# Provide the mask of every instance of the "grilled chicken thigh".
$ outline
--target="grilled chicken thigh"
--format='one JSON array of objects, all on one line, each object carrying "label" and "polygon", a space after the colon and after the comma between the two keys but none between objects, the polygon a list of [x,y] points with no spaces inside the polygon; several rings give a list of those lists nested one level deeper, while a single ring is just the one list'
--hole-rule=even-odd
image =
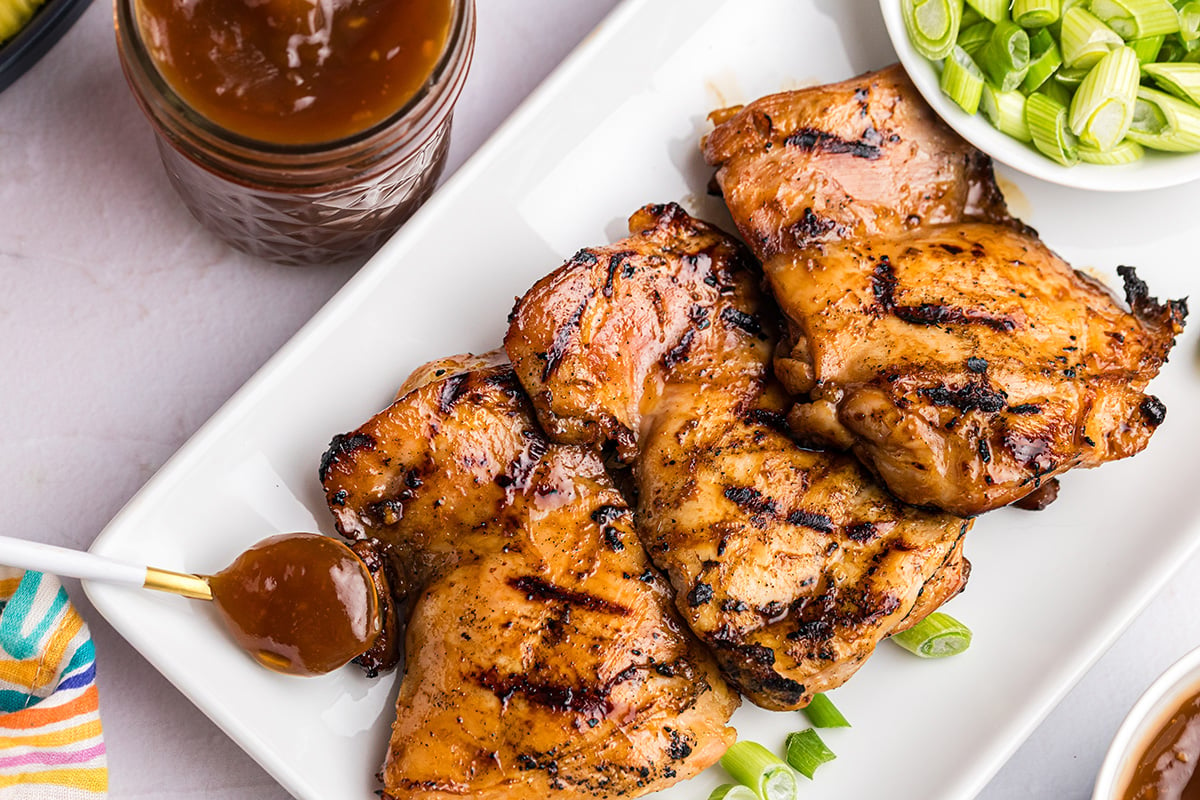
[{"label": "grilled chicken thigh", "polygon": [[960,546],[968,523],[952,515],[916,510],[894,501],[850,456],[802,449],[789,438],[783,416],[788,400],[771,377],[774,313],[757,289],[749,255],[731,238],[670,205],[644,207],[630,221],[632,236],[611,246],[585,249],[521,297],[513,313],[505,346],[546,430],[557,440],[600,446],[615,442],[618,458],[633,462],[637,496],[636,527],[654,562],[670,576],[679,610],[697,635],[714,650],[727,677],[753,702],[772,709],[797,708],[848,679],[885,636],[911,625],[961,589],[969,570]]},{"label": "grilled chicken thigh", "polygon": [[777,372],[798,401],[788,418],[797,435],[809,443],[851,450],[903,500],[968,516],[1017,501],[1071,467],[1090,467],[1138,453],[1165,416],[1164,405],[1143,390],[1165,360],[1187,312],[1184,301],[1156,302],[1131,269],[1122,267],[1128,311],[1099,282],[1074,270],[1006,211],[988,160],[938,121],[898,66],[844,82],[766,97],[738,110],[723,112],[703,148],[738,228],[763,263],[770,287],[787,319],[786,341],[777,354]]},{"label": "grilled chicken thigh", "polygon": [[334,440],[322,466],[322,480],[340,532],[352,539],[371,537],[391,545],[400,562],[411,605],[406,642],[408,658],[383,777],[386,798],[597,798],[640,795],[685,779],[716,761],[736,736],[726,723],[739,701],[720,676],[714,661],[688,633],[673,610],[670,587],[652,567],[632,528],[631,513],[594,450],[546,441],[508,364],[499,358],[435,361],[409,379],[395,403],[357,430]]}]

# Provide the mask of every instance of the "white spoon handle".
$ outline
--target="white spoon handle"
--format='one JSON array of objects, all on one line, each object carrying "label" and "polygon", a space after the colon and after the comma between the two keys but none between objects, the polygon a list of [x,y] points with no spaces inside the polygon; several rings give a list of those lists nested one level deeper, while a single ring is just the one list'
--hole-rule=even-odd
[{"label": "white spoon handle", "polygon": [[149,588],[201,599],[212,599],[206,580],[197,576],[172,572],[126,562],[90,553],[27,540],[0,536],[0,564],[99,582]]}]

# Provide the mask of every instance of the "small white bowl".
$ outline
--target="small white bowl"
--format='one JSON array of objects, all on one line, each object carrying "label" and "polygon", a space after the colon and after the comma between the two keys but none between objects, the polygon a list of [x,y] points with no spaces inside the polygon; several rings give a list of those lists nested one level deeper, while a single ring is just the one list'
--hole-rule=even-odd
[{"label": "small white bowl", "polygon": [[1148,745],[1151,738],[1181,704],[1200,690],[1200,647],[1184,656],[1152,683],[1135,704],[1118,729],[1102,764],[1094,788],[1092,800],[1118,800],[1144,747]]},{"label": "small white bowl", "polygon": [[937,72],[933,64],[917,53],[910,42],[901,12],[901,0],[880,0],[880,6],[888,34],[901,62],[922,95],[946,123],[972,144],[998,161],[1036,178],[1069,187],[1106,191],[1132,191],[1162,188],[1186,183],[1200,178],[1200,154],[1176,154],[1147,151],[1144,158],[1132,164],[1111,166],[1080,163],[1067,168],[1036,151],[1033,147],[1000,133],[980,114],[968,115],[941,91]]}]

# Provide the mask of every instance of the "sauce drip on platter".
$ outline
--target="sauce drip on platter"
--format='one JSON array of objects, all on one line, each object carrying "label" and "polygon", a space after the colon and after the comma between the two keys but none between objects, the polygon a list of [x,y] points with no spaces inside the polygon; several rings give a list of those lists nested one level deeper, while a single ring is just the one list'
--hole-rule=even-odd
[{"label": "sauce drip on platter", "polygon": [[296,533],[273,536],[249,548],[228,567],[209,579],[214,602],[236,641],[261,664],[277,672],[311,677],[339,668],[368,649],[380,634],[382,622],[376,589],[366,565],[348,547],[333,539],[317,534]]},{"label": "sauce drip on platter", "polygon": [[1200,776],[1195,775],[1200,764],[1200,691],[1182,702],[1149,741],[1138,760],[1124,791],[1120,796],[1124,800],[1200,800]]}]

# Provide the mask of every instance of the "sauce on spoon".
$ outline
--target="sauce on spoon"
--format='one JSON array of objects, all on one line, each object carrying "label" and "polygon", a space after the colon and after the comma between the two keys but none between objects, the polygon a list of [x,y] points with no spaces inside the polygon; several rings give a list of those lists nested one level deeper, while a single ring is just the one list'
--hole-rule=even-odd
[{"label": "sauce on spoon", "polygon": [[369,649],[379,635],[382,625],[378,594],[367,567],[348,547],[333,539],[318,534],[294,533],[269,537],[244,552],[230,566],[208,579],[214,602],[236,641],[261,664],[278,672],[304,676],[324,674],[338,668]]}]

